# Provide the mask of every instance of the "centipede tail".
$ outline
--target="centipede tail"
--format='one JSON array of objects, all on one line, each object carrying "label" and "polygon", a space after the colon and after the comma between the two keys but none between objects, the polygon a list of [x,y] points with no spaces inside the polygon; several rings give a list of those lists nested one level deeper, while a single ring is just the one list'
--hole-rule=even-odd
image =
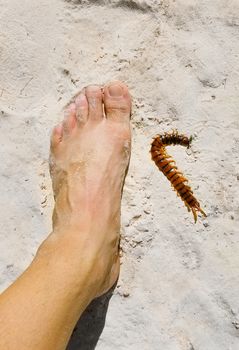
[{"label": "centipede tail", "polygon": [[199,203],[195,197],[191,188],[188,184],[188,181],[178,169],[175,162],[172,157],[168,154],[166,150],[166,146],[173,145],[180,145],[189,148],[193,137],[188,138],[186,135],[179,134],[177,130],[173,130],[173,132],[169,133],[165,133],[162,135],[157,135],[153,140],[151,147],[151,153],[152,159],[161,172],[164,174],[171,183],[172,186],[183,201],[187,207],[188,211],[192,211],[194,218],[195,224],[197,220],[197,212],[199,212],[206,217],[205,213],[200,207]]}]

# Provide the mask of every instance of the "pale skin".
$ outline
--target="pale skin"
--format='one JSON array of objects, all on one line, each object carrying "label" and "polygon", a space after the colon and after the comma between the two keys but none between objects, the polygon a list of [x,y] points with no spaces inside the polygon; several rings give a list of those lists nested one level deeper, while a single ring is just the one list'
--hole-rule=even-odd
[{"label": "pale skin", "polygon": [[131,138],[130,125],[131,99],[126,85],[121,82],[113,82],[103,87],[89,86],[81,91],[67,108],[64,121],[53,130],[51,141],[50,166],[55,200],[52,232],[39,248],[33,261],[26,271],[0,296],[0,349],[9,350],[61,350],[65,349],[75,325],[81,315],[91,301],[108,290],[117,280],[119,273],[119,245],[121,196],[125,174],[129,163]]}]

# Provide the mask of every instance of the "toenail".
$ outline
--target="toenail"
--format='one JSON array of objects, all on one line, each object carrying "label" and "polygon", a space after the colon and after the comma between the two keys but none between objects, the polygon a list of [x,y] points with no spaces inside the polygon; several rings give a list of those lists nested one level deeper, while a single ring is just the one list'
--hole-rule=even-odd
[{"label": "toenail", "polygon": [[113,85],[110,85],[108,88],[109,93],[111,97],[121,97],[123,94],[123,90],[121,86],[117,84]]},{"label": "toenail", "polygon": [[87,91],[92,93],[97,92],[101,91],[100,90],[100,87],[96,85],[91,85],[93,86],[88,86],[87,89]]},{"label": "toenail", "polygon": [[75,112],[75,104],[73,103],[71,103],[64,112],[64,119],[66,119],[70,116],[69,115]]},{"label": "toenail", "polygon": [[78,106],[84,104],[86,102],[86,98],[84,94],[82,93],[80,93],[77,97],[75,101]]},{"label": "toenail", "polygon": [[60,135],[62,134],[62,123],[61,123],[57,125],[56,125],[54,129],[55,132]]}]

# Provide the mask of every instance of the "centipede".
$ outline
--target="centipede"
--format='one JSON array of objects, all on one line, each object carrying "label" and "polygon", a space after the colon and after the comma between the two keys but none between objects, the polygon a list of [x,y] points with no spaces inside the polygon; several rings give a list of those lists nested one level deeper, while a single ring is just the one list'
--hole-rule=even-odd
[{"label": "centipede", "polygon": [[173,188],[177,194],[182,200],[190,213],[191,211],[194,217],[194,221],[196,224],[199,211],[205,218],[207,216],[203,210],[201,209],[200,204],[193,194],[192,190],[188,183],[188,180],[178,168],[174,160],[167,152],[166,147],[173,145],[180,145],[189,148],[191,145],[192,140],[192,136],[188,137],[183,134],[179,134],[178,130],[174,130],[171,132],[166,132],[161,135],[157,135],[153,140],[151,146],[151,153],[152,159],[155,163],[158,168],[167,178],[170,182]]}]

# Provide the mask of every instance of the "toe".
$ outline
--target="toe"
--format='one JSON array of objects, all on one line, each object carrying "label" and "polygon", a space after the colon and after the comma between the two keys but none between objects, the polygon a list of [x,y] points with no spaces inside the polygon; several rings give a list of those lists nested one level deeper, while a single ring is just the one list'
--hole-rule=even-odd
[{"label": "toe", "polygon": [[75,101],[76,109],[76,116],[78,123],[83,124],[87,122],[88,118],[88,103],[87,99],[85,95],[85,91],[83,91],[76,97]]},{"label": "toe", "polygon": [[130,117],[131,111],[131,99],[127,86],[121,82],[116,81],[111,83],[104,87],[104,102],[106,117],[112,119],[116,121],[128,121]]},{"label": "toe", "polygon": [[89,114],[88,115],[89,120],[99,121],[102,120],[103,116],[103,97],[102,90],[100,86],[93,85],[85,88],[85,93],[88,103]]},{"label": "toe", "polygon": [[54,129],[53,129],[51,137],[51,148],[54,149],[55,149],[62,140],[63,132],[63,128],[62,124],[57,125]]},{"label": "toe", "polygon": [[65,114],[64,120],[63,123],[63,135],[69,135],[75,127],[76,125],[77,120],[76,119],[76,107],[75,103],[71,103],[66,109],[64,114]]}]

